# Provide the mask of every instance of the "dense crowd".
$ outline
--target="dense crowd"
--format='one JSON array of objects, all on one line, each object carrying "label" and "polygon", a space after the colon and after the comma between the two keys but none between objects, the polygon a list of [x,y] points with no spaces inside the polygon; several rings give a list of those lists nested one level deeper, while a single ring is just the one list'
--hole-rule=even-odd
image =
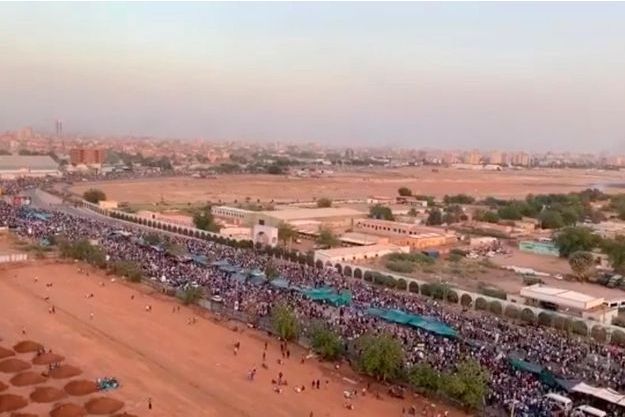
[{"label": "dense crowd", "polygon": [[[0,222],[12,227],[20,235],[38,240],[60,235],[72,239],[96,239],[110,261],[131,260],[140,265],[145,275],[175,288],[191,285],[200,285],[212,296],[218,296],[225,307],[257,317],[266,317],[277,302],[288,302],[303,321],[319,319],[332,324],[347,342],[367,332],[387,331],[401,342],[404,348],[407,365],[426,363],[440,371],[445,371],[469,356],[479,361],[490,373],[489,393],[486,399],[488,405],[509,410],[514,407],[516,415],[529,416],[551,415],[545,410],[543,395],[550,391],[533,374],[513,369],[506,358],[512,356],[540,364],[561,378],[586,382],[595,385],[625,392],[625,356],[619,347],[599,344],[588,338],[575,338],[551,328],[523,325],[497,316],[459,309],[412,294],[372,286],[365,282],[346,279],[332,269],[321,269],[284,260],[277,260],[253,250],[233,248],[213,242],[171,235],[169,243],[186,249],[190,254],[204,256],[210,261],[205,265],[185,260],[144,244],[140,238],[146,234],[145,230],[132,226],[124,226],[131,236],[116,234],[119,228],[90,218],[78,217],[57,211],[47,213],[46,220],[28,215],[28,211],[0,202]],[[336,307],[311,301],[298,292],[231,279],[231,274],[210,263],[225,260],[230,264],[249,270],[255,269],[264,270],[269,261],[293,285],[315,287],[325,285],[349,289],[354,296],[350,306]],[[457,329],[459,338],[443,338],[424,331],[386,322],[365,312],[370,307],[397,309],[437,319]],[[612,415],[624,415],[623,411],[611,409]]]}]

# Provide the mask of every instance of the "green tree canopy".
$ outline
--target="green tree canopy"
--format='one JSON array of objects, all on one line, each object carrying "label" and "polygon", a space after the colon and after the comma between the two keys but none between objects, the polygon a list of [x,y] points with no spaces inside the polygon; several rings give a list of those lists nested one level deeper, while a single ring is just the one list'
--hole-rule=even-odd
[{"label": "green tree canopy", "polygon": [[272,325],[274,330],[281,339],[288,341],[292,341],[298,337],[300,330],[300,323],[292,308],[287,303],[281,303],[273,306],[271,315]]},{"label": "green tree canopy", "polygon": [[602,246],[603,251],[607,254],[611,264],[612,268],[617,272],[621,274],[625,274],[625,236],[620,235],[613,239],[607,239],[603,241]]},{"label": "green tree canopy", "polygon": [[578,251],[571,254],[569,258],[569,264],[572,270],[580,281],[587,281],[589,277],[592,273],[594,269],[595,263],[594,256],[589,252],[582,251]]},{"label": "green tree canopy", "polygon": [[371,207],[370,206],[369,217],[371,218],[385,220],[394,220],[394,216],[391,209],[387,207],[380,204],[377,204]]},{"label": "green tree canopy", "polygon": [[281,222],[278,226],[278,239],[284,243],[284,245],[290,244],[294,238],[296,238],[298,233],[294,227],[290,224],[285,222]]},{"label": "green tree canopy", "polygon": [[539,216],[539,219],[541,223],[541,227],[544,229],[559,229],[565,226],[565,222],[562,214],[558,211],[552,209],[548,209],[541,212]]},{"label": "green tree canopy", "polygon": [[336,360],[344,353],[344,345],[338,333],[331,328],[326,323],[319,321],[313,323],[309,331],[309,336],[313,350],[325,360]]},{"label": "green tree canopy", "polygon": [[325,248],[330,248],[338,246],[340,242],[331,230],[327,228],[322,228],[317,239],[317,243],[321,246]]},{"label": "green tree canopy", "polygon": [[212,214],[210,205],[196,211],[193,217],[193,222],[196,228],[207,231],[218,233],[220,229],[220,225],[216,223]]},{"label": "green tree canopy", "polygon": [[398,376],[402,368],[404,355],[400,342],[386,333],[378,335],[368,334],[363,335],[356,341],[359,354],[358,359],[358,363],[361,370],[365,373],[376,378],[386,381],[394,378]]},{"label": "green tree canopy", "polygon": [[602,239],[589,228],[581,226],[571,226],[563,229],[556,235],[555,242],[559,249],[561,256],[566,257],[577,251],[591,251],[599,245]]},{"label": "green tree canopy", "polygon": [[446,204],[472,204],[475,202],[475,198],[471,196],[464,194],[459,194],[455,195],[445,195],[442,201]]},{"label": "green tree canopy", "polygon": [[106,195],[102,190],[96,189],[90,189],[86,191],[85,191],[83,195],[83,199],[91,203],[96,204],[100,201],[105,201],[106,199]]},{"label": "green tree canopy", "polygon": [[443,215],[440,209],[436,208],[430,210],[426,222],[427,225],[432,226],[441,225],[443,222]]}]

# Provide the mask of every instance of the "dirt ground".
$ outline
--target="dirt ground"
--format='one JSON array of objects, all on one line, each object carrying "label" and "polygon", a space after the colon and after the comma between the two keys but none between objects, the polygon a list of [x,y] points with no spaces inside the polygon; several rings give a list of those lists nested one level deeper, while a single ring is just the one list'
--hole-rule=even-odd
[{"label": "dirt ground", "polygon": [[[172,312],[177,303],[145,287],[116,282],[96,271],[78,272],[78,264],[47,263],[8,267],[3,265],[0,270],[0,345],[7,348],[26,338],[39,342],[66,358],[64,363],[80,367],[83,372],[77,379],[89,380],[104,376],[116,376],[121,383],[121,388],[106,394],[111,398],[126,403],[122,411],[141,416],[260,416],[309,417],[311,410],[315,416],[400,416],[402,408],[414,403],[421,410],[425,401],[418,396],[405,401],[391,399],[385,393],[380,400],[370,394],[354,401],[355,411],[344,409],[343,390],[364,387],[363,382],[355,384],[343,380],[344,375],[359,380],[343,367],[340,374],[328,365],[311,358],[299,363],[307,352],[291,347],[292,356],[282,365],[276,364],[280,354],[278,342],[256,331],[246,328],[235,331],[235,323],[220,322],[200,317],[195,324],[186,324],[195,313],[191,308],[181,307],[180,311]],[[277,373],[282,371],[289,384],[280,395],[274,392],[271,380],[277,378]],[[20,412],[39,413],[50,408],[50,403],[31,403]],[[264,341],[270,341],[267,356],[268,369],[261,368]],[[27,398],[33,387],[11,387],[11,391]],[[70,397],[69,401],[84,406],[91,397]],[[311,380],[321,378],[322,386],[319,391],[310,389]],[[246,375],[254,366],[258,370],[256,381],[250,381]],[[0,382],[10,385],[10,375],[0,373]],[[242,344],[237,357],[233,352],[233,344],[238,341]],[[294,391],[295,385],[303,385],[307,388],[301,394]],[[455,410],[450,410],[452,416],[466,415]],[[148,398],[152,398],[153,410],[148,410]],[[51,305],[55,306],[56,314],[48,313]],[[152,305],[152,312],[145,312],[146,305]],[[439,404],[438,412],[448,408]]]},{"label": "dirt ground", "polygon": [[[471,171],[448,168],[440,168],[437,173],[426,167],[414,168],[395,169],[367,169],[336,173],[329,177],[315,178],[302,178],[266,175],[222,175],[214,179],[179,178],[135,180],[77,184],[70,189],[79,194],[95,186],[103,190],[109,199],[138,204],[146,204],[164,201],[171,204],[206,202],[224,202],[243,201],[248,197],[253,201],[259,199],[263,202],[273,201],[278,202],[310,201],[323,196],[334,199],[363,199],[370,196],[395,196],[399,187],[405,186],[411,188],[415,194],[423,194],[441,197],[447,194],[465,193],[478,197],[494,196],[502,198],[524,197],[529,193],[557,193],[581,190],[590,187],[602,187],[607,184],[619,184],[623,182],[623,174],[618,172],[600,171],[540,169],[495,172],[489,171]],[[625,188],[605,187],[605,192],[622,192]]]}]

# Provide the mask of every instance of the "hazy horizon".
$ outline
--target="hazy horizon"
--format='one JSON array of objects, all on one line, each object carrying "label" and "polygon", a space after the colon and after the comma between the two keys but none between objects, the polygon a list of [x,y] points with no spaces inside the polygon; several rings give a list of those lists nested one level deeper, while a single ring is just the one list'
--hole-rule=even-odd
[{"label": "hazy horizon", "polygon": [[90,134],[201,138],[218,140],[315,141],[326,145],[506,149],[593,151],[625,149],[625,3],[2,3],[0,7],[0,131],[25,126],[53,132],[55,118],[63,119],[66,132]]}]

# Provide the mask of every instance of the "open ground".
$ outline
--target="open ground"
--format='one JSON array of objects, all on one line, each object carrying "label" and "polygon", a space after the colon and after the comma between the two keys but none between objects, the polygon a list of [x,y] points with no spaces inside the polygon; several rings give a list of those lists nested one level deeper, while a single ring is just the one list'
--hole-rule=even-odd
[{"label": "open ground", "polygon": [[478,197],[523,198],[529,193],[558,193],[582,190],[589,187],[602,187],[607,192],[623,192],[623,174],[615,171],[592,171],[565,169],[552,169],[511,170],[498,172],[490,171],[475,171],[441,168],[435,172],[430,168],[415,168],[387,169],[373,168],[334,173],[331,177],[303,178],[267,175],[222,175],[212,179],[195,179],[187,177],[110,181],[98,183],[80,183],[71,188],[73,192],[80,194],[93,186],[102,189],[109,199],[137,204],[149,204],[163,201],[171,204],[208,202],[224,202],[243,201],[247,198],[253,200],[283,202],[310,201],[315,198],[326,197],[337,200],[352,199],[363,199],[370,196],[395,196],[399,187],[405,186],[411,188],[415,194],[433,195],[439,197],[449,194],[465,193]]},{"label": "open ground", "polygon": [[[44,261],[35,264],[4,266],[0,270],[0,339],[0,345],[7,347],[24,338],[35,340],[65,357],[67,363],[81,367],[85,377],[116,376],[123,386],[108,395],[125,403],[125,411],[136,415],[167,416],[260,416],[308,417],[311,410],[316,416],[399,416],[403,407],[413,404],[420,410],[425,402],[420,396],[404,401],[389,398],[380,387],[383,399],[376,399],[372,394],[356,399],[354,412],[344,408],[343,390],[364,387],[363,380],[356,385],[342,378],[347,376],[355,381],[360,380],[343,366],[339,371],[314,359],[300,360],[308,352],[292,346],[293,355],[282,365],[276,364],[280,354],[278,342],[264,334],[235,323],[201,317],[198,308],[183,307],[177,312],[171,312],[178,303],[148,287],[111,281],[111,277],[76,263],[71,264]],[[281,394],[274,393],[271,381],[282,371],[289,384]],[[269,342],[267,361],[269,369],[260,367],[265,340]],[[31,403],[20,412],[40,413],[42,406]],[[310,389],[311,381],[319,378],[323,383],[320,391]],[[256,380],[251,382],[246,375],[254,367],[258,369]],[[233,355],[233,344],[238,341],[242,344],[238,356]],[[0,373],[0,381],[9,386],[7,374]],[[303,393],[294,392],[295,385],[307,386]],[[200,317],[195,324],[186,324],[195,315]],[[451,409],[450,416],[460,416],[465,414]],[[55,305],[56,314],[49,314],[50,305]],[[152,399],[153,409],[148,411],[148,398]],[[152,312],[145,311],[146,305],[152,305]],[[447,408],[439,404],[439,411]]]}]

